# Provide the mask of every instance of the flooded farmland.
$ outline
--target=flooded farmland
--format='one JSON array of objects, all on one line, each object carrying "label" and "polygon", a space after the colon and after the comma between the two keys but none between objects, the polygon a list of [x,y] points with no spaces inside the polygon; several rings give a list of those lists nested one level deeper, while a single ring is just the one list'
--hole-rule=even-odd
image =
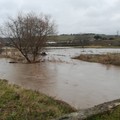
[{"label": "flooded farmland", "polygon": [[43,62],[36,64],[11,64],[9,63],[10,59],[1,58],[0,61],[0,78],[7,79],[11,83],[13,83],[21,86],[25,88],[36,90],[58,99],[62,100],[68,103],[78,109],[86,108],[91,107],[98,104],[112,100],[120,98],[120,67],[115,66],[111,65],[105,65],[97,63],[91,63],[78,60],[71,59],[71,57],[73,57],[82,53],[83,54],[104,54],[108,52],[115,52],[113,53],[119,52],[120,54],[120,49],[93,49],[87,48],[89,49],[71,48],[49,48],[47,51],[48,55],[43,58]]}]

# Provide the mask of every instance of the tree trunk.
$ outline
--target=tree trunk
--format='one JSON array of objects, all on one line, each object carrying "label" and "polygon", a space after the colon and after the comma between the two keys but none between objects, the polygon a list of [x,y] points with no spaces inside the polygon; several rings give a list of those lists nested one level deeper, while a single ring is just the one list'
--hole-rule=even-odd
[{"label": "tree trunk", "polygon": [[19,49],[19,50],[24,57],[27,61],[29,63],[31,63],[31,61],[28,56],[23,53],[22,50]]},{"label": "tree trunk", "polygon": [[31,63],[31,60],[27,57],[24,56],[28,63]]}]

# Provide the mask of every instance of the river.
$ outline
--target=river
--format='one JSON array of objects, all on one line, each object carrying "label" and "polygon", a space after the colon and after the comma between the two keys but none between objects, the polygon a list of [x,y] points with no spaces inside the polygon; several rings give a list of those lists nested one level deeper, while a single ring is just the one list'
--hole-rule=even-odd
[{"label": "river", "polygon": [[103,54],[109,52],[120,52],[120,49],[93,49],[87,48],[89,49],[71,48],[49,48],[47,52],[48,54],[49,55],[45,56],[43,62],[36,64],[11,64],[9,63],[10,59],[0,58],[0,78],[7,79],[11,83],[19,85],[23,87],[24,88],[36,90],[46,94],[60,100],[64,101],[68,103],[72,106],[78,109],[88,108],[98,104],[116,99],[120,98],[120,67],[111,65],[102,65],[104,64],[86,62],[78,60],[71,59],[71,57],[73,57],[82,53],[83,54]]}]

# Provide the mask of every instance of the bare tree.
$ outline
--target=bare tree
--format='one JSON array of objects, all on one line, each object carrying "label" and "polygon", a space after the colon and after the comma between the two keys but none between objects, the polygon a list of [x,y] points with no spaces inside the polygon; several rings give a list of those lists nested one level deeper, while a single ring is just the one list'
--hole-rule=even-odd
[{"label": "bare tree", "polygon": [[7,23],[5,24],[4,29],[2,32],[4,35],[6,37],[10,39],[13,46],[18,49],[27,61],[27,62],[31,63],[36,62],[39,55],[41,51],[43,51],[44,48],[46,44],[47,38],[49,36],[55,34],[55,25],[54,23],[49,16],[45,15],[42,14],[38,16],[33,13],[29,13],[27,14],[17,14],[19,15],[15,18],[9,18]]},{"label": "bare tree", "polygon": [[2,43],[0,41],[0,55],[2,52]]}]

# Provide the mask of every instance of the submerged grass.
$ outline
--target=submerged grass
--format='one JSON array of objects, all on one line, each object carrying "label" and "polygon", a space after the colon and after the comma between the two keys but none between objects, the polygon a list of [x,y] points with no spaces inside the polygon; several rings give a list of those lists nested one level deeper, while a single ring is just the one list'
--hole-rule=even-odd
[{"label": "submerged grass", "polygon": [[120,53],[108,53],[103,55],[93,54],[82,54],[79,56],[73,58],[76,59],[77,59],[90,62],[96,62],[106,64],[111,64],[120,66]]},{"label": "submerged grass", "polygon": [[106,113],[100,115],[96,115],[89,118],[86,120],[120,120],[120,106],[119,106],[113,110]]},{"label": "submerged grass", "polygon": [[65,114],[70,113],[75,111],[75,109],[71,107],[67,104],[63,102],[55,100],[52,98],[45,95],[39,93],[35,91],[30,90],[26,90],[19,87],[19,86],[8,84],[9,83],[5,80],[0,80],[0,120],[47,120],[55,118]]}]

